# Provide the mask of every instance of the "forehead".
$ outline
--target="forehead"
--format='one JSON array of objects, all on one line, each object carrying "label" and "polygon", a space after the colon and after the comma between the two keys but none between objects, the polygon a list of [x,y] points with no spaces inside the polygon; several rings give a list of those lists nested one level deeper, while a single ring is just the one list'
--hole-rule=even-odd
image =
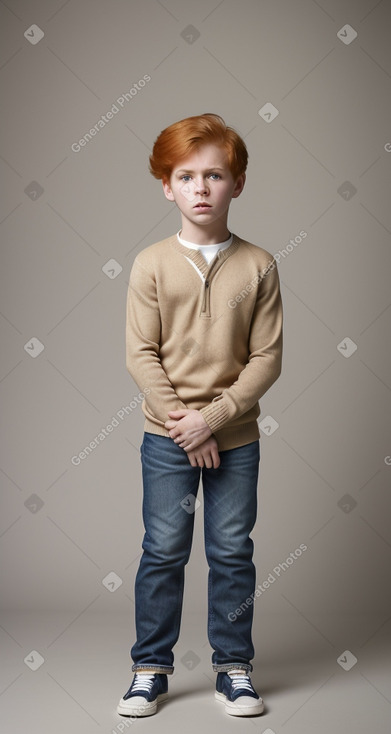
[{"label": "forehead", "polygon": [[226,151],[222,148],[214,144],[205,144],[200,149],[177,161],[174,167],[174,171],[184,170],[191,171],[198,169],[220,168],[224,169],[228,167],[228,163]]}]

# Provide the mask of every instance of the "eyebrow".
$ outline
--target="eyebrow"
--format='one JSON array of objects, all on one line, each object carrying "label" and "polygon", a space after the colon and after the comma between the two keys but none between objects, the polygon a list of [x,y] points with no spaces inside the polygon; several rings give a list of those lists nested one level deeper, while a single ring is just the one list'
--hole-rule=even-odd
[{"label": "eyebrow", "polygon": [[[224,168],[218,167],[219,166],[216,166],[209,168],[204,171],[206,173],[212,171],[219,170],[224,171]],[[175,172],[178,173],[193,173],[195,172],[187,169],[179,169]]]}]

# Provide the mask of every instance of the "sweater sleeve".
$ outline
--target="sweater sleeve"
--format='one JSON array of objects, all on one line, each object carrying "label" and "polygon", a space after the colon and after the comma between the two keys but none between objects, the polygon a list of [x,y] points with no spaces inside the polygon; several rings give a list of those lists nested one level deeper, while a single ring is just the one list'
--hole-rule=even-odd
[{"label": "sweater sleeve", "polygon": [[263,276],[258,285],[257,298],[251,322],[249,341],[249,354],[247,363],[234,383],[204,407],[200,411],[213,432],[221,428],[230,421],[239,417],[253,407],[279,377],[282,367],[283,313],[278,271],[276,265]]},{"label": "sweater sleeve", "polygon": [[127,298],[126,323],[126,367],[140,389],[150,388],[145,398],[148,408],[156,418],[164,423],[168,418],[168,411],[188,408],[178,397],[163,368],[159,357],[161,326],[160,314],[157,296],[155,279],[136,258],[133,264],[130,275]]}]

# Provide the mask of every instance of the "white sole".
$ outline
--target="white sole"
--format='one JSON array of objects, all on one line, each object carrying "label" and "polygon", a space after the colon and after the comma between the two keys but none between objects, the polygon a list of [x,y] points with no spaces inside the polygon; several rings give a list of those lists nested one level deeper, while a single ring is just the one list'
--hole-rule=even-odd
[{"label": "white sole", "polygon": [[117,713],[124,716],[144,717],[152,715],[156,713],[158,704],[168,699],[168,693],[158,695],[156,700],[151,702],[140,702],[134,703],[134,699],[129,699],[127,700],[121,699],[117,707]]},{"label": "white sole", "polygon": [[225,712],[230,715],[237,716],[251,716],[263,713],[264,709],[264,701],[257,702],[254,698],[254,705],[248,706],[239,706],[239,705],[229,701],[225,695],[216,691],[215,696],[216,700],[220,701],[220,702],[225,704]]}]

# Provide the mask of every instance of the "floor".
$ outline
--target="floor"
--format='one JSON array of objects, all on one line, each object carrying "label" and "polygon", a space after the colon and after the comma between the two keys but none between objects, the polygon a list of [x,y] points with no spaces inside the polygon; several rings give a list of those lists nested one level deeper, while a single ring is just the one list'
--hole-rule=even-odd
[{"label": "floor", "polygon": [[[203,615],[187,613],[182,623],[181,637],[175,649],[175,673],[169,679],[169,700],[163,703],[155,716],[142,719],[121,718],[116,712],[117,702],[127,689],[132,679],[129,654],[133,625],[130,615],[119,613],[90,613],[87,608],[82,615],[63,613],[3,612],[0,631],[2,658],[0,686],[0,729],[7,734],[117,734],[133,727],[150,732],[171,732],[181,726],[189,734],[196,732],[235,731],[265,734],[386,734],[391,730],[390,619],[362,646],[350,639],[350,648],[333,650],[319,632],[322,624],[308,624],[296,615],[264,615],[261,635],[258,623],[254,633],[256,652],[252,681],[265,700],[266,710],[262,716],[237,719],[225,714],[223,705],[214,699],[215,676],[210,665],[211,650],[207,641]],[[353,629],[360,629],[356,619]]]}]

